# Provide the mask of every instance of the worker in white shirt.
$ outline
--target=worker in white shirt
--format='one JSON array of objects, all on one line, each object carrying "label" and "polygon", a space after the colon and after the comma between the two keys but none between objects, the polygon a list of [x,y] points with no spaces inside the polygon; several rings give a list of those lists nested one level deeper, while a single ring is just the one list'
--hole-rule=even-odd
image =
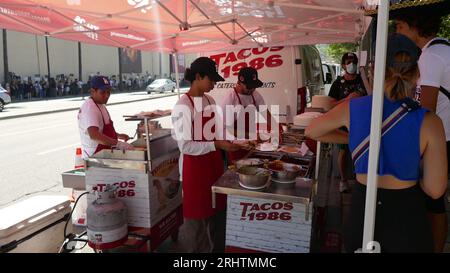
[{"label": "worker in white shirt", "polygon": [[223,252],[225,245],[225,217],[226,195],[217,195],[216,208],[212,207],[212,195],[211,186],[224,174],[224,163],[221,150],[230,151],[237,151],[240,146],[218,138],[216,131],[222,121],[221,117],[217,118],[212,107],[216,104],[213,98],[205,94],[212,90],[216,82],[225,80],[217,72],[215,62],[205,56],[196,59],[185,73],[185,79],[191,83],[190,90],[179,99],[172,113],[172,118],[180,152],[180,172],[182,177],[184,226],[188,237],[189,252]]},{"label": "worker in white shirt", "polygon": [[[259,126],[263,123],[259,118],[260,106],[265,105],[265,102],[262,96],[256,89],[262,87],[263,83],[258,77],[258,73],[256,69],[252,67],[245,67],[240,70],[238,74],[238,79],[235,87],[226,94],[221,104],[221,108],[224,113],[226,136],[241,141],[261,140],[259,137],[262,130],[263,126]],[[248,149],[241,149],[238,151],[228,153],[228,161],[231,163],[244,157],[249,153]],[[267,112],[267,132],[271,131],[271,124],[276,123],[268,110]],[[235,109],[231,110],[230,106]]]},{"label": "worker in white shirt", "polygon": [[118,134],[115,130],[113,123],[105,105],[110,97],[111,87],[110,83],[107,77],[103,76],[94,76],[91,81],[90,98],[83,103],[78,113],[78,123],[82,148],[82,156],[84,160],[102,149],[108,149],[114,146],[123,150],[131,150],[135,148],[132,145],[126,142],[131,138],[125,134]]}]

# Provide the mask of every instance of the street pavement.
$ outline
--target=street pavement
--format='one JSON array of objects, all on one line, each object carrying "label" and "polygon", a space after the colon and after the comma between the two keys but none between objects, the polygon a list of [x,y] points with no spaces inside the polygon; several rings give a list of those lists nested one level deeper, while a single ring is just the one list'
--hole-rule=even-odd
[{"label": "street pavement", "polygon": [[[61,173],[74,168],[75,149],[80,146],[80,140],[76,116],[79,108],[84,101],[79,98],[64,98],[45,101],[38,101],[14,103],[6,107],[4,112],[0,112],[0,208],[7,206],[11,203],[36,194],[45,193],[65,194],[71,191],[62,187]],[[176,94],[169,93],[158,95],[149,95],[144,92],[134,92],[122,94],[113,94],[107,106],[117,131],[127,134],[131,137],[135,134],[137,122],[124,121],[123,115],[131,115],[144,111],[172,109],[178,98]],[[160,120],[162,126],[171,127],[170,116]]]},{"label": "street pavement", "polygon": [[[45,194],[70,195],[73,190],[63,187],[61,173],[73,169],[75,150],[80,144],[76,115],[79,108],[84,101],[81,97],[73,97],[49,100],[18,102],[7,106],[4,112],[0,112],[0,183],[0,209],[35,195]],[[154,94],[150,95],[142,92],[112,94],[107,106],[117,131],[133,136],[136,129],[137,122],[124,121],[123,115],[135,114],[143,111],[171,109],[178,99],[177,93]],[[176,244],[169,237],[156,252],[184,252],[186,235],[181,228],[179,240]],[[170,117],[158,119],[163,127],[171,127]],[[93,250],[87,247],[75,252],[89,253]],[[183,94],[189,89],[182,89]]]}]

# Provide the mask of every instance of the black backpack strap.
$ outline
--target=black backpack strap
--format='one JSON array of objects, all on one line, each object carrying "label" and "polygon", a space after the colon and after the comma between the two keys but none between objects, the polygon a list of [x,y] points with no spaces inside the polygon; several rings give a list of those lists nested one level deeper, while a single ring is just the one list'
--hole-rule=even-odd
[{"label": "black backpack strap", "polygon": [[431,42],[430,43],[427,47],[430,47],[437,44],[441,44],[445,45],[450,46],[450,42],[444,39],[438,39],[434,40]]},{"label": "black backpack strap", "polygon": [[450,100],[450,92],[441,86],[439,90],[441,92]]}]

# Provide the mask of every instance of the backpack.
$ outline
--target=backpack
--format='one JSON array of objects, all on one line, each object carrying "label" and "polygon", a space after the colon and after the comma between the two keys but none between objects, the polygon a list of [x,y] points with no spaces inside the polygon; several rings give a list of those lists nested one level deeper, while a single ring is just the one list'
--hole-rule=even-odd
[{"label": "backpack", "polygon": [[[442,44],[448,46],[450,46],[450,42],[446,40],[442,39],[437,39],[433,41],[426,47],[428,48],[434,45],[438,44]],[[450,92],[444,88],[445,87],[440,86],[439,91],[442,92],[450,101]]]}]

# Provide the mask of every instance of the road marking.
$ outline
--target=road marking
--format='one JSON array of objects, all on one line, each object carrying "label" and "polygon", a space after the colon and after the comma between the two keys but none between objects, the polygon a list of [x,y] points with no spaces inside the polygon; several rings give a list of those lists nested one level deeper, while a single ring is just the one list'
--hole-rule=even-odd
[{"label": "road marking", "polygon": [[0,137],[12,136],[16,135],[25,134],[38,131],[43,130],[60,127],[63,126],[73,126],[73,123],[61,123],[63,124],[58,124],[50,126],[27,130],[16,132],[4,134],[0,134]]},{"label": "road marking", "polygon": [[66,149],[67,148],[78,146],[82,146],[81,145],[78,141],[77,143],[74,143],[69,145],[63,146],[49,150],[42,152],[41,152],[36,155],[43,155],[55,152]]}]

